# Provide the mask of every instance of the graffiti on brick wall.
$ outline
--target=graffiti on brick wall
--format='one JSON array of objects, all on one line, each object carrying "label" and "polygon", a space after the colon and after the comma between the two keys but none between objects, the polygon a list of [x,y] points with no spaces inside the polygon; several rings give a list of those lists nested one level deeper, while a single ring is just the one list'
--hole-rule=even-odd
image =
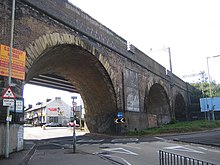
[{"label": "graffiti on brick wall", "polygon": [[138,81],[138,74],[135,72],[129,69],[126,69],[125,72],[125,89],[126,105],[126,110],[129,111],[133,111],[138,112],[140,111],[139,104],[139,98]]}]

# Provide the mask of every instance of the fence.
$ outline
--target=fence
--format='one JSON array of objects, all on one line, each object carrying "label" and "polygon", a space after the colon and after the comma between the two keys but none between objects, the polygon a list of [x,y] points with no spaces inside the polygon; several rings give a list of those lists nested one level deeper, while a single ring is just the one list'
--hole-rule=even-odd
[{"label": "fence", "polygon": [[183,156],[167,152],[163,151],[160,150],[159,153],[159,157],[160,165],[218,165],[216,164],[215,164],[199,160]]}]

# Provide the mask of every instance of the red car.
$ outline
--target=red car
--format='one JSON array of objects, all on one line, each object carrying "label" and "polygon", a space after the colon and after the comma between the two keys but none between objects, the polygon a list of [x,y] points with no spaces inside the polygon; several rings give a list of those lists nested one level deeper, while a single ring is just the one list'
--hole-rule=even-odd
[{"label": "red car", "polygon": [[[65,125],[68,127],[74,127],[74,124],[76,123],[72,122],[69,122]],[[79,124],[76,124],[75,126],[78,127],[79,127]]]}]

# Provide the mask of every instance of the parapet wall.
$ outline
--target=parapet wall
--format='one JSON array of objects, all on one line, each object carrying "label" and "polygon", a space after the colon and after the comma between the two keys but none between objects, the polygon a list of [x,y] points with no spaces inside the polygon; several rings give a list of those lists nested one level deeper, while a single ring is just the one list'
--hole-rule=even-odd
[{"label": "parapet wall", "polygon": [[72,4],[66,1],[56,0],[46,0],[48,1],[42,0],[20,0],[23,2],[50,16],[52,18],[80,33],[85,37],[91,39],[96,42],[106,47],[122,56],[123,56],[142,67],[164,79],[170,80],[166,77],[166,72],[165,68],[135,47],[135,53],[130,53],[132,52],[127,51],[127,41],[105,26],[100,23],[80,9]]}]

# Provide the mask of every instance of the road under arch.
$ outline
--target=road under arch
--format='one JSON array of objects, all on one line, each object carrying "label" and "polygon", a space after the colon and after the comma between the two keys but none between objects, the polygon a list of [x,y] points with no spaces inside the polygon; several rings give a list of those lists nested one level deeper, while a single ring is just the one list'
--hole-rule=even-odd
[{"label": "road under arch", "polygon": [[85,118],[87,126],[90,132],[102,132],[109,133],[115,131],[114,117],[116,116],[116,102],[114,89],[109,76],[107,72],[96,56],[84,49],[75,45],[63,44],[64,45],[59,45],[46,49],[33,63],[31,67],[28,71],[26,79],[27,84],[30,80],[39,75],[46,74],[54,75],[62,77],[67,80],[72,84],[73,84],[82,97],[84,103],[86,115]]}]

